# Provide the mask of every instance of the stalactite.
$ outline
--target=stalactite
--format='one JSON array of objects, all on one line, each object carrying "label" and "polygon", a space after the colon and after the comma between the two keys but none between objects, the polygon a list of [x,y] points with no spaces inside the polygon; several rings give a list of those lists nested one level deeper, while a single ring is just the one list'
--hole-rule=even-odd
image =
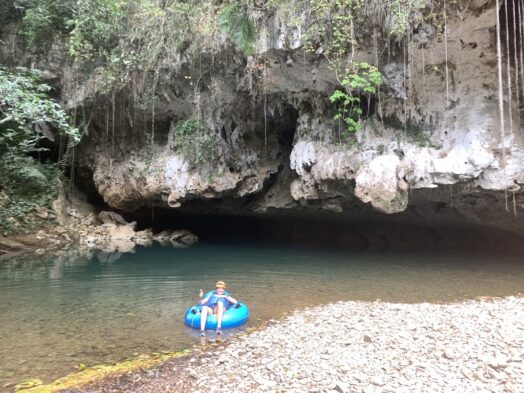
[{"label": "stalactite", "polygon": [[507,62],[506,63],[507,80],[508,98],[508,109],[509,123],[510,135],[513,135],[512,102],[512,93],[511,70],[510,42],[509,29],[509,20],[508,9],[507,5],[508,1],[506,0],[504,2],[505,13],[505,17],[506,49]]},{"label": "stalactite", "polygon": [[267,74],[266,76],[267,65],[265,61],[264,60],[263,75],[263,91],[264,113],[264,154],[267,158],[267,142],[268,144],[267,137],[267,93],[266,84]]},{"label": "stalactite", "polygon": [[512,194],[513,210],[514,216],[518,216],[517,210],[516,199],[516,191],[514,190],[512,190]]},{"label": "stalactite", "polygon": [[112,96],[112,141],[111,145],[112,149],[112,157],[114,156],[114,152],[115,134],[115,93],[113,89]]},{"label": "stalactite", "polygon": [[[70,195],[74,195],[74,185],[75,161],[75,148],[73,145],[71,148],[71,163],[70,182],[70,186],[69,193]],[[73,200],[75,199],[73,198],[72,198]]]},{"label": "stalactite", "polygon": [[403,110],[404,114],[403,123],[403,138],[405,138],[407,133],[407,101],[408,97],[407,84],[407,45],[406,40],[404,40],[403,61],[403,88],[406,96],[403,101]]},{"label": "stalactite", "polygon": [[448,34],[447,11],[447,5],[445,0],[444,3],[444,36],[445,58],[445,69],[446,91],[446,102],[445,109],[446,113],[449,106],[449,78],[448,55]]},{"label": "stalactite", "polygon": [[152,113],[151,128],[152,132],[151,141],[151,145],[154,145],[155,137],[155,101],[153,97],[152,106]]},{"label": "stalactite", "polygon": [[[520,72],[521,90],[524,101],[524,5],[522,1],[518,1],[519,16],[518,20],[519,24],[519,31],[520,43],[519,47],[520,57]],[[519,110],[520,113],[520,107]]]},{"label": "stalactite", "polygon": [[106,154],[108,153],[109,139],[110,141],[109,134],[109,108],[110,108],[109,104],[109,99],[110,98],[106,97],[106,121],[105,133],[106,135],[105,148],[106,146]]},{"label": "stalactite", "polygon": [[520,129],[520,106],[519,75],[519,69],[518,54],[517,35],[516,12],[515,8],[518,6],[516,3],[513,3],[512,11],[513,29],[513,40],[514,60],[514,64],[515,76],[514,74],[516,92],[517,110],[518,129]]},{"label": "stalactite", "polygon": [[422,55],[422,69],[423,87],[423,93],[424,105],[426,102],[427,97],[426,84],[425,65],[425,49],[423,45],[422,46],[422,51],[421,49]]},{"label": "stalactite", "polygon": [[[412,32],[408,30],[407,34],[408,44],[407,43],[408,51],[408,84],[409,82],[408,88],[408,92],[412,93],[413,89],[413,75],[414,57],[412,43]],[[409,94],[409,97],[411,97],[411,94]]]},{"label": "stalactite", "polygon": [[342,125],[341,123],[341,119],[339,116],[338,121],[338,134],[339,144],[343,143],[342,142],[341,137],[341,129]]},{"label": "stalactite", "polygon": [[[377,112],[379,117],[382,122],[383,127],[385,127],[383,117],[382,106],[381,97],[380,86],[378,86],[377,89],[377,97],[378,103],[377,108],[378,108]],[[374,29],[373,36],[374,40],[375,52],[375,65],[378,71],[379,67],[379,63],[378,46],[377,33],[375,27]]]},{"label": "stalactite", "polygon": [[[72,145],[71,164],[70,188],[70,193],[73,197],[72,199],[74,200],[74,190],[75,168],[75,147],[73,146]],[[76,125],[77,123],[77,105],[75,105],[73,110],[73,114],[72,119],[74,124]],[[78,91],[78,80],[75,74],[74,81],[74,90],[72,91]]]},{"label": "stalactite", "polygon": [[497,60],[498,89],[499,114],[500,130],[500,140],[502,151],[502,165],[505,166],[506,165],[505,148],[505,134],[504,115],[503,92],[502,65],[501,43],[500,24],[499,0],[496,0],[496,38]]},{"label": "stalactite", "polygon": [[[137,143],[137,137],[136,116],[136,105],[134,97],[134,89],[131,89],[132,96],[130,100],[131,101],[130,105],[132,112],[132,120],[131,131],[133,138],[133,147],[136,151]],[[134,82],[132,82],[132,85],[134,85]]]}]

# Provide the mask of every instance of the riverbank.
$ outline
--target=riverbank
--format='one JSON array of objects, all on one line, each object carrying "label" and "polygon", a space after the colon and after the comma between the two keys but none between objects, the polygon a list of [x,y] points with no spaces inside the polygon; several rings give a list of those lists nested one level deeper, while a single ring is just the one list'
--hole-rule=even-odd
[{"label": "riverbank", "polygon": [[[272,322],[266,327],[246,335],[240,335],[224,344],[195,351],[188,356],[168,361],[155,368],[111,376],[85,385],[81,388],[64,390],[70,392],[220,392],[409,392],[415,391],[434,392],[458,391],[463,392],[524,392],[524,297],[508,297],[501,299],[486,299],[454,304],[399,304],[376,302],[341,302],[295,312],[284,320]],[[212,333],[207,339],[209,343],[215,341]]]},{"label": "riverbank", "polygon": [[81,255],[88,255],[95,251],[99,251],[107,253],[120,253],[133,252],[136,246],[151,246],[155,242],[161,245],[182,248],[187,248],[198,241],[198,237],[187,230],[182,229],[176,230],[167,230],[154,234],[152,228],[140,231],[135,230],[136,222],[127,223],[122,216],[114,212],[102,211],[97,215],[90,213],[83,215],[71,216],[61,224],[48,224],[36,230],[15,234],[5,237],[0,235],[0,261],[5,260],[20,254],[27,253],[64,255],[66,253]]}]

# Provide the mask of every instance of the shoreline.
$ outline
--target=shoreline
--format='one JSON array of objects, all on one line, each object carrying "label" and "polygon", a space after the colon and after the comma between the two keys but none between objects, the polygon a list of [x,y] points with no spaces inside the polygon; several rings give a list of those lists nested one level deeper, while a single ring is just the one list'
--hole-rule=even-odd
[{"label": "shoreline", "polygon": [[[132,391],[139,392],[291,392],[360,392],[417,391],[448,392],[454,390],[465,392],[489,391],[496,392],[513,392],[524,391],[524,296],[474,300],[448,304],[418,303],[414,304],[354,301],[333,303],[296,311],[277,321],[272,320],[250,332],[236,336],[224,343],[194,350],[187,355],[168,360],[152,367],[139,366],[135,369],[86,382],[77,387],[70,386],[62,391],[79,393]],[[53,391],[46,385],[22,391],[28,393]]]}]

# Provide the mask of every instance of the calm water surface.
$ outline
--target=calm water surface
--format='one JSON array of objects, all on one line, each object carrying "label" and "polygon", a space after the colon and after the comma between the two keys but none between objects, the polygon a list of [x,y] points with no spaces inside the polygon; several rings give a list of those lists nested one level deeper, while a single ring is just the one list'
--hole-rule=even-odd
[{"label": "calm water surface", "polygon": [[[43,257],[39,259],[22,257],[0,262],[0,390],[10,390],[9,385],[35,376],[47,382],[65,375],[81,363],[88,365],[113,362],[141,354],[165,350],[174,351],[190,347],[199,341],[196,332],[183,325],[182,318],[185,309],[196,302],[199,289],[210,290],[217,279],[225,280],[232,295],[250,306],[251,318],[247,326],[253,326],[297,308],[340,300],[382,300],[394,302],[449,302],[481,296],[506,296],[524,292],[524,265],[522,258],[454,255],[386,254],[316,252],[285,248],[225,246],[199,244],[186,250],[156,247],[140,249],[134,254],[126,254],[117,259],[108,256],[88,258]],[[234,332],[228,331],[225,338]]]}]

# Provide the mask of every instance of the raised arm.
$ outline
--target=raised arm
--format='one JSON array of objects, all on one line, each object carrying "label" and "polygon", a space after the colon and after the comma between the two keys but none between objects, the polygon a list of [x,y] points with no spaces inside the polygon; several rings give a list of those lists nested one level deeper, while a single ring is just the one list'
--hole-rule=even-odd
[{"label": "raised arm", "polygon": [[201,298],[200,303],[202,305],[206,304],[209,299],[212,295],[210,295],[202,299],[203,295],[203,291],[204,290],[200,289],[199,298]]}]

